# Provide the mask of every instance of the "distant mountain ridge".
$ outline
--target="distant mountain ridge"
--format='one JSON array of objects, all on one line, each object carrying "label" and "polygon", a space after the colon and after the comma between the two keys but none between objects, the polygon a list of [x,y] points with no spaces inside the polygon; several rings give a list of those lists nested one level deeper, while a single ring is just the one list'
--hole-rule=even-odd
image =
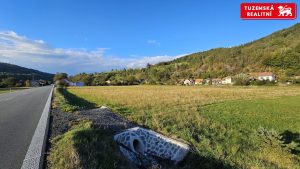
[{"label": "distant mountain ridge", "polygon": [[31,80],[33,79],[38,80],[40,79],[44,80],[51,81],[53,80],[54,74],[47,73],[36,70],[23,67],[20,66],[7,63],[4,63],[0,62],[0,78],[14,77],[19,80]]}]

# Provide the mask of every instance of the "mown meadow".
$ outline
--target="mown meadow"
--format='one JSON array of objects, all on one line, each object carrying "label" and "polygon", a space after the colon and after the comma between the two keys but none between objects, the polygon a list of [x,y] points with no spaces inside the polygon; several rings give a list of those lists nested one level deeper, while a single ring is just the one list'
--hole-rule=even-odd
[{"label": "mown meadow", "polygon": [[[191,144],[192,150],[185,160],[180,164],[179,168],[296,168],[300,168],[300,153],[299,149],[300,139],[299,135],[300,131],[300,87],[293,86],[285,87],[276,86],[270,87],[234,87],[188,86],[141,86],[116,86],[68,88],[64,95],[69,97],[70,102],[73,107],[68,111],[72,111],[83,108],[92,108],[104,105],[109,107],[114,111],[135,122],[174,138],[186,140]],[[76,95],[77,100],[72,100],[73,95]]]}]

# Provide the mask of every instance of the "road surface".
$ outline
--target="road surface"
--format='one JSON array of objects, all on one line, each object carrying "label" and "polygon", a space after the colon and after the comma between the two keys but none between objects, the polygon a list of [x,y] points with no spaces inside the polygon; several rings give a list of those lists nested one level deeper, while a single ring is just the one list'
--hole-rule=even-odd
[{"label": "road surface", "polygon": [[51,90],[51,85],[46,87],[34,88],[8,93],[0,94],[0,169],[20,169],[21,167],[32,138],[42,113]]}]

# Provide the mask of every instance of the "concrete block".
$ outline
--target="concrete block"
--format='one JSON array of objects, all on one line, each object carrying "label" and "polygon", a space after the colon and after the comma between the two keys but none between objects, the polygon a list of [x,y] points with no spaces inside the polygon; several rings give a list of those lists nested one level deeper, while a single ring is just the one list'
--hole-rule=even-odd
[{"label": "concrete block", "polygon": [[[182,161],[187,154],[190,150],[189,145],[167,137],[160,134],[151,130],[146,129],[139,127],[135,127],[124,131],[124,132],[114,135],[114,140],[120,144],[133,152],[133,153],[128,152],[124,153],[125,149],[121,147],[121,152],[130,159],[134,159],[131,154],[136,154],[143,155],[145,156],[150,155],[165,159],[171,160],[177,163],[178,162]],[[130,153],[130,157],[128,156]]]}]

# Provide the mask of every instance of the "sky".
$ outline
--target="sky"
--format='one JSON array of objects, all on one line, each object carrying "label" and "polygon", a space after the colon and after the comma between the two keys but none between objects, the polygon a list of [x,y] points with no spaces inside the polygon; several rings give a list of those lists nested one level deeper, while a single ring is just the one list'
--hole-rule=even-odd
[{"label": "sky", "polygon": [[[274,2],[274,0],[247,1],[235,0],[230,1],[218,0],[205,1],[195,0],[25,0],[0,0],[0,62],[5,62],[52,73],[65,72],[71,75],[82,72],[90,73],[95,72],[110,71],[111,69],[136,68],[144,67],[148,63],[153,64],[163,61],[168,61],[185,55],[218,47],[230,47],[246,43],[263,37],[281,29],[289,27],[299,22],[298,18],[294,20],[240,20],[240,2]],[[286,1],[278,0],[278,2],[300,2],[294,0]]]}]

